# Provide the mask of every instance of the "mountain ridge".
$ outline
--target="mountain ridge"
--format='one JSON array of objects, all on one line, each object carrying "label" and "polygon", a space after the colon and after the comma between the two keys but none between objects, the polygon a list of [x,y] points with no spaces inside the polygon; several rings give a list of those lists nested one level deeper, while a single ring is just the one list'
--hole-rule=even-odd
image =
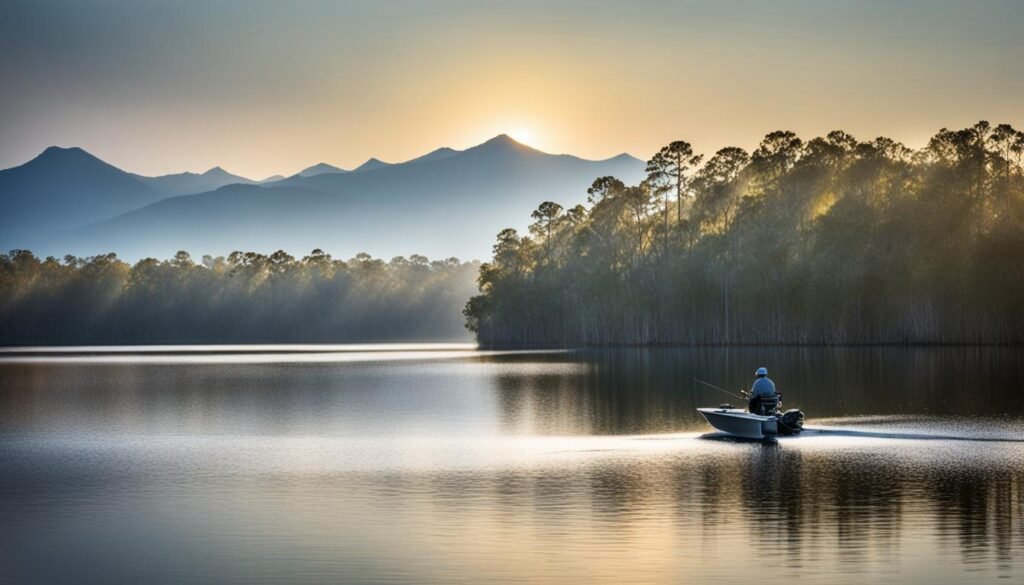
[{"label": "mountain ridge", "polygon": [[248,178],[230,173],[220,166],[215,166],[202,173],[182,172],[150,177],[132,173],[132,175],[144,183],[172,195],[181,195],[197,193],[213,190],[222,186],[235,183],[254,184],[258,182]]},{"label": "mountain ridge", "polygon": [[[74,225],[63,225],[61,230],[41,230],[37,238],[3,238],[5,244],[31,248],[38,252],[93,254],[115,251],[126,258],[147,256],[166,257],[180,249],[222,255],[234,249],[308,251],[316,247],[354,253],[364,250],[376,255],[420,253],[438,257],[485,257],[495,234],[505,227],[527,228],[518,221],[509,224],[508,218],[524,218],[545,199],[569,206],[586,201],[586,189],[598,176],[615,175],[628,182],[640,180],[644,163],[625,154],[598,161],[546,153],[502,135],[461,151],[444,147],[401,163],[379,162],[361,171],[294,176],[266,183],[234,181],[203,192],[167,196],[149,186],[150,195],[143,204],[127,206],[105,216],[92,215]],[[202,175],[193,173],[187,176],[237,177],[216,166]],[[135,187],[148,188],[145,182],[109,166],[130,179]],[[83,150],[75,157],[91,157]]]}]

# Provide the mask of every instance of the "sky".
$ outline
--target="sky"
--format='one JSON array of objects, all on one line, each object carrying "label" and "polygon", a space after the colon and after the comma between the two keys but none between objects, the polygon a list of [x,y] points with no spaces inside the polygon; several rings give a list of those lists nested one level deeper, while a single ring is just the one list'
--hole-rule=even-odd
[{"label": "sky", "polygon": [[602,159],[625,151],[644,159],[671,140],[684,139],[706,154],[731,144],[751,149],[770,130],[787,129],[809,138],[840,127],[865,140],[884,134],[918,148],[941,127],[962,128],[982,119],[1024,128],[1024,0],[927,0],[509,1],[457,0],[349,2],[4,0],[0,5],[0,169],[21,164],[51,145],[79,146],[123,169],[149,175],[220,167],[253,178],[292,173],[320,161],[350,169],[372,156],[388,161],[403,161],[442,146],[465,148],[504,132],[544,151]]}]

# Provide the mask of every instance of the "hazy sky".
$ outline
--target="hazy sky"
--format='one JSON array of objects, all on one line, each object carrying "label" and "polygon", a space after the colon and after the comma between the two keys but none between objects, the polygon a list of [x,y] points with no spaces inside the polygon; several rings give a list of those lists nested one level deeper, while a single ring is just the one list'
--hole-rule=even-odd
[{"label": "hazy sky", "polygon": [[0,168],[21,164],[49,145],[80,146],[124,169],[148,174],[204,170],[215,165],[256,178],[275,173],[291,173],[320,160],[350,168],[371,156],[400,161],[444,145],[463,148],[502,132],[529,133],[528,142],[544,150],[600,158],[626,151],[643,158],[672,139],[685,138],[703,153],[733,144],[751,148],[768,131],[785,127],[807,137],[840,127],[865,140],[883,133],[917,147],[940,127],[963,127],[981,119],[1024,127],[1024,0],[689,1],[554,1],[200,2],[2,0],[0,14]]}]

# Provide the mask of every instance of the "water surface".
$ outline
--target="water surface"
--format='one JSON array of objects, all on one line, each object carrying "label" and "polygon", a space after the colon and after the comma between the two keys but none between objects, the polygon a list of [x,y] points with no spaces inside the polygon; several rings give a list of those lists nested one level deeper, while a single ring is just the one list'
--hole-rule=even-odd
[{"label": "water surface", "polygon": [[[476,352],[471,346],[337,346],[30,349],[0,353],[0,582],[21,583],[647,583],[749,583],[753,573],[765,583],[945,583],[1020,582],[1024,577],[1024,351],[1006,348],[619,350],[559,352]],[[746,385],[758,365],[768,365],[788,405],[805,409],[811,433],[769,444],[733,441],[713,435],[692,409],[731,398],[693,382],[695,376],[731,389]]]}]

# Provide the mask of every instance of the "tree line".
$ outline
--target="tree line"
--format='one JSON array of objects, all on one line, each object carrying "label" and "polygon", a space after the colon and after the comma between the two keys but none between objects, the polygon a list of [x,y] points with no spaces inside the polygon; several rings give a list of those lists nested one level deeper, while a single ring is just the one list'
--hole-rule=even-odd
[{"label": "tree line", "polygon": [[473,290],[473,278],[479,267],[479,262],[461,262],[455,258],[434,262],[422,256],[398,257],[388,262],[362,254],[344,262],[318,249],[300,260],[282,251],[268,255],[237,251],[225,257],[204,256],[198,264],[184,250],[168,260],[144,259],[131,266],[112,253],[85,258],[72,257],[39,259],[29,251],[15,250],[0,256],[0,344],[89,344],[321,342],[458,339],[465,336],[459,312]]},{"label": "tree line", "polygon": [[588,191],[588,204],[568,208],[546,201],[533,213],[528,235],[507,228],[498,234],[491,261],[479,267],[479,291],[464,308],[467,326],[484,345],[1013,343],[1024,342],[1024,134],[1006,124],[993,126],[983,121],[962,130],[941,129],[918,151],[885,137],[863,142],[840,130],[806,141],[789,131],[770,132],[752,153],[736,147],[723,148],[706,159],[684,141],[671,142],[649,160],[643,182],[630,186],[613,177],[599,177]]}]

